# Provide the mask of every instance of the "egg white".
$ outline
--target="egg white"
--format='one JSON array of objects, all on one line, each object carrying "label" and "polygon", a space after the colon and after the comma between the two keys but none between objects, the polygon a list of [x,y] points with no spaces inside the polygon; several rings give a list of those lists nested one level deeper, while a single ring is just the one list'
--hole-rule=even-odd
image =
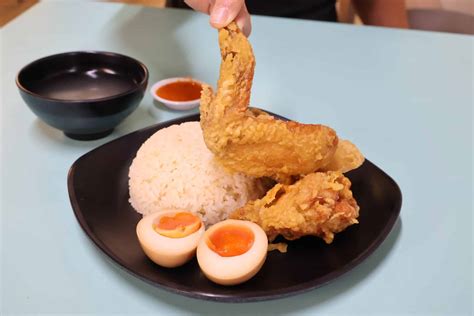
[{"label": "egg white", "polygon": [[[232,285],[242,283],[253,277],[260,269],[265,261],[267,252],[268,242],[267,236],[260,226],[254,223],[248,221],[234,220],[227,220],[216,224],[207,230],[199,243],[197,250],[197,260],[202,271],[208,278],[216,283],[224,285]],[[235,225],[244,226],[250,229],[254,235],[254,241],[250,249],[243,254],[237,256],[227,257],[223,257],[210,249],[206,241],[216,229],[227,225]]]},{"label": "egg white", "polygon": [[173,210],[171,211],[164,211],[148,215],[142,218],[137,225],[136,230],[137,236],[141,246],[146,255],[154,262],[159,265],[165,267],[176,267],[182,265],[194,257],[196,249],[200,240],[204,233],[205,229],[204,225],[201,221],[201,227],[195,232],[182,238],[172,238],[161,235],[154,230],[153,223],[163,216],[168,215],[173,215],[179,212],[184,212],[181,210]]}]

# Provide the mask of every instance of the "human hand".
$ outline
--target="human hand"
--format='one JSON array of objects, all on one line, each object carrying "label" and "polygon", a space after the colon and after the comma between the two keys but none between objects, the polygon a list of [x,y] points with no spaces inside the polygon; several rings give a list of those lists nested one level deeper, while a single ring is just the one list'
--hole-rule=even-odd
[{"label": "human hand", "polygon": [[205,13],[210,15],[210,23],[213,28],[221,28],[227,26],[230,22],[235,21],[244,34],[247,36],[251,33],[251,23],[250,16],[245,4],[244,0],[185,0],[185,3],[195,10]]}]

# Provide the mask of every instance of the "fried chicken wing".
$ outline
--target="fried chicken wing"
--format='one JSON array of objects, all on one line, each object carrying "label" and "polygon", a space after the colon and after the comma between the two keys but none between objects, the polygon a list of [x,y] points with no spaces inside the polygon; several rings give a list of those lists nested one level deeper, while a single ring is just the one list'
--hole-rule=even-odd
[{"label": "fried chicken wing", "polygon": [[335,153],[329,164],[325,165],[320,171],[339,171],[344,173],[357,168],[362,165],[365,159],[361,152],[359,150],[351,141],[345,140],[340,139]]},{"label": "fried chicken wing", "polygon": [[271,241],[279,235],[289,240],[294,240],[306,235],[313,235],[323,238],[326,243],[332,243],[335,234],[354,224],[358,223],[359,207],[350,190],[351,181],[339,172],[328,171],[312,173],[307,175],[293,185],[276,184],[262,199],[250,202],[243,207],[234,211],[229,218],[252,221],[262,227]]},{"label": "fried chicken wing", "polygon": [[217,91],[215,95],[209,86],[204,86],[201,98],[201,125],[206,145],[224,167],[234,172],[240,172],[257,177],[267,176],[285,182],[293,175],[302,175],[310,173],[322,168],[331,162],[338,144],[338,138],[334,130],[326,126],[313,124],[302,124],[292,121],[277,120],[273,116],[248,108],[254,71],[255,61],[251,46],[247,39],[240,31],[235,23],[231,23],[228,27],[219,30],[219,41],[222,59]]}]

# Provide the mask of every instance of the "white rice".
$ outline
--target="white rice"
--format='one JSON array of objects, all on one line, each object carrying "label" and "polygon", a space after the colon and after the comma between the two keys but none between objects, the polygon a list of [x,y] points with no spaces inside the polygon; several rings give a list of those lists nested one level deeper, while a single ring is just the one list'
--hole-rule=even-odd
[{"label": "white rice", "polygon": [[207,148],[204,142],[199,122],[189,122],[178,125],[174,125],[159,131],[153,135],[142,145],[133,161],[129,171],[129,182],[130,202],[137,212],[145,215],[164,210],[173,209],[184,209],[200,215],[206,225],[211,225],[227,218],[230,212],[263,195],[264,189],[260,181],[242,174],[229,174],[214,160],[213,155]]}]

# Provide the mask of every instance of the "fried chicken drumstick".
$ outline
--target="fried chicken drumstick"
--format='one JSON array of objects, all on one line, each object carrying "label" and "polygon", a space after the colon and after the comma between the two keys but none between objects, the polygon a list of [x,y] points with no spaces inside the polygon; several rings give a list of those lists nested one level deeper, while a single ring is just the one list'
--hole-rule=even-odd
[{"label": "fried chicken drumstick", "polygon": [[332,243],[335,234],[354,224],[358,223],[359,207],[350,190],[351,181],[339,172],[328,171],[330,172],[317,172],[308,175],[292,185],[277,184],[261,199],[250,202],[241,208],[236,210],[231,214],[230,218],[252,221],[262,227],[271,241],[280,234],[288,240],[293,240],[308,235],[318,236],[324,239],[326,243]]},{"label": "fried chicken drumstick", "polygon": [[253,111],[248,108],[254,71],[255,61],[251,46],[247,39],[240,31],[235,23],[231,23],[228,27],[219,30],[219,41],[222,58],[217,94],[213,94],[212,89],[208,86],[203,87],[200,106],[201,114],[201,124],[206,145],[224,167],[234,172],[240,172],[257,177],[267,176],[282,180],[294,175],[308,174],[325,166],[330,162],[337,148],[338,138],[334,130],[323,125],[303,124],[291,121],[287,122],[278,120],[267,114],[259,111]]}]

